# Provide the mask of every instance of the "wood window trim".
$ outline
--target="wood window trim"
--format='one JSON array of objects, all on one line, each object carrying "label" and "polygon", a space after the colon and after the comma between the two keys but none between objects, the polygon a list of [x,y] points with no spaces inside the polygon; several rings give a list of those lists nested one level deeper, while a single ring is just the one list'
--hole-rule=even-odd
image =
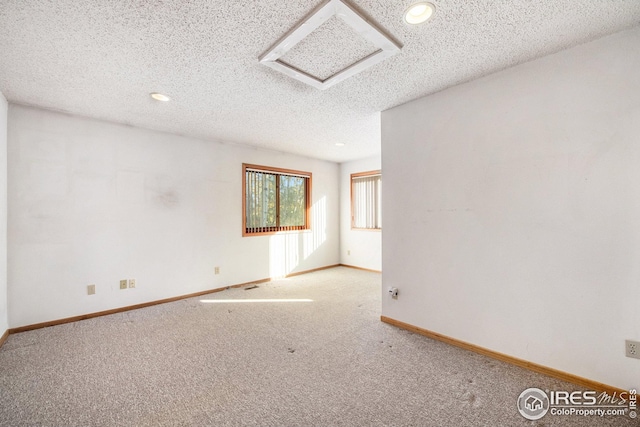
[{"label": "wood window trim", "polygon": [[357,178],[371,176],[382,175],[380,168],[379,170],[375,170],[350,174],[350,215],[351,219],[350,223],[351,227],[351,230],[362,231],[376,232],[380,232],[383,230],[380,228],[369,228],[355,227],[354,202],[354,187],[353,182],[354,178]]},{"label": "wood window trim", "polygon": [[[266,166],[253,164],[243,163],[242,174],[242,237],[274,235],[281,233],[288,233],[306,231],[311,229],[311,209],[312,173],[304,171]],[[263,171],[267,173],[274,173],[280,175],[286,175],[301,176],[306,178],[305,199],[305,224],[304,228],[295,230],[278,230],[258,232],[247,232],[246,209],[246,175],[247,169],[254,170]],[[279,201],[279,191],[276,191],[276,200]]]}]

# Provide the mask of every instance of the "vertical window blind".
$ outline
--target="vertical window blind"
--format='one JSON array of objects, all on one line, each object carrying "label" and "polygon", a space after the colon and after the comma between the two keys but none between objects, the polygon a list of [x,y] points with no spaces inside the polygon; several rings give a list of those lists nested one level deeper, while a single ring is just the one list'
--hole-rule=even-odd
[{"label": "vertical window blind", "polygon": [[271,233],[281,231],[301,230],[308,229],[309,189],[310,174],[281,172],[277,170],[260,169],[245,166],[244,175],[245,184],[244,195],[245,234]]},{"label": "vertical window blind", "polygon": [[362,174],[353,174],[351,178],[352,198],[352,228],[373,229],[381,229],[381,223],[382,219],[381,210],[381,174],[377,172]]}]

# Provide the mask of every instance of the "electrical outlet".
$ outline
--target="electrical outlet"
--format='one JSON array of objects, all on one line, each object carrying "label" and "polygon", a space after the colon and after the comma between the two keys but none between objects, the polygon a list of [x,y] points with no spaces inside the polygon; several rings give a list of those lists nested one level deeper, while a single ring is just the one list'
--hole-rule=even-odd
[{"label": "electrical outlet", "polygon": [[625,343],[626,353],[626,357],[640,359],[640,342],[630,340],[626,340]]},{"label": "electrical outlet", "polygon": [[215,267],[214,270],[214,274],[218,275],[219,273],[220,275],[220,267]]},{"label": "electrical outlet", "polygon": [[125,280],[120,280],[120,288],[121,290],[126,289],[127,289],[128,285],[126,278]]},{"label": "electrical outlet", "polygon": [[96,286],[95,284],[91,284],[87,286],[87,291],[88,295],[94,295],[96,291]]},{"label": "electrical outlet", "polygon": [[129,279],[128,285],[129,283],[129,288],[135,288],[136,286],[136,279]]}]

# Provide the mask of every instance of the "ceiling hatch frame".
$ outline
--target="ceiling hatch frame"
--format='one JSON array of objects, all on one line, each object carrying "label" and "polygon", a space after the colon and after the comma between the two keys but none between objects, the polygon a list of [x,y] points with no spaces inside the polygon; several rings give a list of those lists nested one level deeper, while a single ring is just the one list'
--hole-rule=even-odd
[{"label": "ceiling hatch frame", "polygon": [[[260,63],[297,80],[319,89],[324,90],[363,71],[368,68],[400,52],[402,46],[388,36],[378,27],[364,17],[348,4],[342,0],[327,0],[321,4],[310,14],[294,27],[262,55],[258,59]],[[346,67],[327,78],[322,79],[279,60],[285,54],[310,34],[334,16],[340,18],[358,34],[373,44],[378,50]]]}]

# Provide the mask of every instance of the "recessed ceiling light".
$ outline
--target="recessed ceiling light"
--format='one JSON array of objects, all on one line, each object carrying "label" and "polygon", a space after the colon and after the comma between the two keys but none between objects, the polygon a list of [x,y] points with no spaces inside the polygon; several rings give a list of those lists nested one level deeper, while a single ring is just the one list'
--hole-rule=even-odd
[{"label": "recessed ceiling light", "polygon": [[160,93],[151,93],[150,96],[154,99],[158,101],[166,102],[170,100],[170,97]]},{"label": "recessed ceiling light", "polygon": [[435,10],[435,6],[428,2],[420,2],[412,5],[405,11],[404,16],[405,21],[409,24],[415,25],[423,23],[430,19],[433,14]]},{"label": "recessed ceiling light", "polygon": [[334,144],[336,145],[334,146],[340,146],[338,147],[345,146],[345,143],[343,142],[338,142]]}]

